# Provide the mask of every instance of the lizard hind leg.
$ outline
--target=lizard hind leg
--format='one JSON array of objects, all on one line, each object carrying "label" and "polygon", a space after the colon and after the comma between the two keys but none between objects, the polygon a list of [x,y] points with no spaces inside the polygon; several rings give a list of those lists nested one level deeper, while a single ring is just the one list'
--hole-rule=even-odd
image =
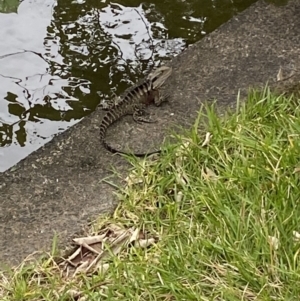
[{"label": "lizard hind leg", "polygon": [[136,107],[134,110],[133,114],[133,118],[135,122],[153,123],[156,122],[156,121],[152,119],[150,115],[144,108],[140,108]]}]

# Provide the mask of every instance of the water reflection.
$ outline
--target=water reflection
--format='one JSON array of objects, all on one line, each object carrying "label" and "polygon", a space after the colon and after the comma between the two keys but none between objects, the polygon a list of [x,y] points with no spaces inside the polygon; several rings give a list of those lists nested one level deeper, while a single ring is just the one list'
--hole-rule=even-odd
[{"label": "water reflection", "polygon": [[3,42],[0,46],[0,172],[5,170],[48,141],[56,134],[64,130],[94,110],[100,102],[109,99],[113,93],[119,93],[141,77],[144,72],[178,54],[186,47],[228,19],[235,13],[256,1],[214,1],[210,0],[164,1],[154,0],[142,4],[136,0],[118,1],[118,3],[87,1],[82,0],[72,1],[37,0],[33,2],[24,0],[18,8],[18,13],[0,14],[0,34]]}]

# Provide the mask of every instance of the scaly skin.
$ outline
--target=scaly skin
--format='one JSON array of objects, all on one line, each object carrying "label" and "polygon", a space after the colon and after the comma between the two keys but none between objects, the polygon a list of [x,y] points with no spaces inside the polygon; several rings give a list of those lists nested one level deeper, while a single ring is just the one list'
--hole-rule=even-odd
[{"label": "scaly skin", "polygon": [[[167,95],[160,95],[159,88],[162,86],[172,73],[172,68],[163,66],[152,72],[142,81],[125,91],[123,95],[111,103],[108,108],[108,112],[104,116],[100,126],[100,141],[102,142],[106,149],[113,153],[126,154],[125,152],[119,151],[110,146],[105,140],[105,138],[108,127],[123,116],[128,115],[133,115],[133,119],[137,122],[146,122],[150,123],[153,122],[150,118],[146,117],[147,114],[145,110],[147,106],[153,103],[158,107],[167,97]],[[134,155],[140,157],[159,152],[158,151],[146,154],[138,154],[134,153]]]}]

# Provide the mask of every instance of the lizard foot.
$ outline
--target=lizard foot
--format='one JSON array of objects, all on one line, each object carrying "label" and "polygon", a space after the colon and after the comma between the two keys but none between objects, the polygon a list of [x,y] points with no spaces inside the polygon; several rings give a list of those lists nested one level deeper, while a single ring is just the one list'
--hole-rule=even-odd
[{"label": "lizard foot", "polygon": [[134,113],[133,114],[133,118],[135,122],[137,122],[152,123],[157,122],[151,118],[150,114],[143,109],[135,109]]}]

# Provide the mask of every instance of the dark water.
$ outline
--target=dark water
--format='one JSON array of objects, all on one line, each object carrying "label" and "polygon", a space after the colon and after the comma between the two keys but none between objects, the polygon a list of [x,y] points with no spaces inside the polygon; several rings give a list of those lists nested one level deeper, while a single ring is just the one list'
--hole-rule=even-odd
[{"label": "dark water", "polygon": [[255,2],[255,0],[153,0],[143,2],[132,0],[112,2],[108,1],[65,0],[56,2],[52,0],[25,0],[20,4],[15,0],[1,0],[0,6],[0,33],[0,171],[4,171],[51,139],[56,134],[63,131],[94,110],[100,103],[121,92],[150,68],[169,60],[180,53],[189,45],[199,40],[236,14]]}]

